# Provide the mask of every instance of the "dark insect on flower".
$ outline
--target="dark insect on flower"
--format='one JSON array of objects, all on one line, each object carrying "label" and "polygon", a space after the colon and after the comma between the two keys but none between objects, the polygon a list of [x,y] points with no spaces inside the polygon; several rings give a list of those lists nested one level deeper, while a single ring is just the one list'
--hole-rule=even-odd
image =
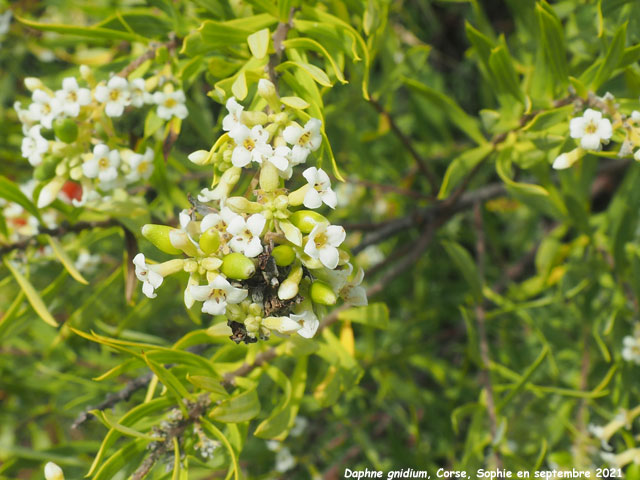
[{"label": "dark insect on flower", "polygon": [[228,320],[227,324],[232,330],[232,334],[229,338],[237,344],[244,342],[245,344],[256,343],[258,339],[248,335],[246,329],[245,325],[239,322]]}]

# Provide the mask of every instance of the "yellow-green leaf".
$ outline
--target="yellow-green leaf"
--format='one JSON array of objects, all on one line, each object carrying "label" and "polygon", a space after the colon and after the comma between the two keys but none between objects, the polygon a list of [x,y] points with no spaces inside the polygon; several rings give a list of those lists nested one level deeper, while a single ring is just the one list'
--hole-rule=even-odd
[{"label": "yellow-green leaf", "polygon": [[264,58],[267,53],[270,37],[270,32],[268,28],[266,28],[256,32],[252,34],[247,37],[247,41],[252,54],[252,55],[258,59]]},{"label": "yellow-green leaf", "polygon": [[47,239],[52,248],[55,255],[60,261],[71,276],[73,278],[80,283],[87,285],[88,282],[77,269],[72,261],[66,253],[63,248],[59,241],[54,237],[48,235]]},{"label": "yellow-green leaf", "polygon": [[58,324],[50,313],[39,295],[31,283],[5,258],[4,263],[16,280],[33,308],[44,322],[54,327],[58,327]]}]

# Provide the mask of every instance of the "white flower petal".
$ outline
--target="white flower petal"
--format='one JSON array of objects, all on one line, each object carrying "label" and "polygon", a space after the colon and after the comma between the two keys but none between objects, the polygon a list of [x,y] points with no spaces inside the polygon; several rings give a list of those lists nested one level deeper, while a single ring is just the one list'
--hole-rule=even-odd
[{"label": "white flower petal", "polygon": [[334,269],[337,265],[339,260],[339,254],[337,248],[329,245],[325,245],[324,247],[319,250],[319,259],[324,266],[330,269]]}]

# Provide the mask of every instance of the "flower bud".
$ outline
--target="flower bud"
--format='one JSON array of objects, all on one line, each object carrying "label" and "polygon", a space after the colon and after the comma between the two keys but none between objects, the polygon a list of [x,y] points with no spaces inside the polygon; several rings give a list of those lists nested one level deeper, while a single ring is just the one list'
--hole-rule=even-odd
[{"label": "flower bud", "polygon": [[308,183],[296,190],[290,193],[288,197],[289,204],[292,206],[298,206],[303,204],[305,196],[307,191],[310,187]]},{"label": "flower bud", "polygon": [[275,112],[279,112],[281,108],[280,107],[280,103],[275,85],[270,81],[264,78],[259,80],[257,90],[258,94],[266,100],[270,108]]},{"label": "flower bud", "polygon": [[252,260],[241,254],[242,253],[230,253],[223,258],[222,265],[220,269],[221,271],[226,277],[238,280],[245,280],[251,277],[255,273],[256,267]]},{"label": "flower bud", "polygon": [[277,210],[282,210],[286,209],[289,203],[288,202],[288,197],[285,195],[280,195],[275,198],[273,205]]},{"label": "flower bud", "polygon": [[27,89],[32,92],[38,89],[46,89],[42,82],[39,78],[33,77],[28,77],[24,79],[24,84]]},{"label": "flower bud", "polygon": [[212,157],[211,152],[204,150],[198,150],[188,155],[188,159],[193,163],[197,165],[206,165],[211,163]]},{"label": "flower bud", "polygon": [[284,267],[290,265],[294,261],[296,257],[295,252],[291,246],[287,245],[279,245],[272,250],[271,255],[274,259],[277,266]]},{"label": "flower bud", "polygon": [[331,287],[327,283],[320,281],[315,281],[311,286],[310,291],[310,295],[312,300],[316,303],[324,305],[333,305],[337,302],[337,297],[335,293]]},{"label": "flower bud", "polygon": [[220,245],[220,235],[216,228],[212,227],[207,230],[200,236],[199,241],[200,248],[205,254],[209,255],[213,253],[217,252]]},{"label": "flower bud", "polygon": [[283,334],[289,334],[294,333],[300,329],[301,325],[288,317],[268,317],[262,320],[262,324],[263,326],[272,330],[275,330]]},{"label": "flower bud", "polygon": [[193,273],[197,272],[198,268],[198,264],[195,260],[191,259],[186,259],[183,267],[184,271],[188,273]]},{"label": "flower bud", "polygon": [[249,213],[253,214],[262,212],[263,206],[256,202],[252,202],[243,197],[236,196],[228,198],[225,202],[225,206],[229,207],[233,212],[238,213]]},{"label": "flower bud", "polygon": [[292,268],[289,274],[286,279],[282,282],[278,290],[278,297],[282,300],[289,300],[293,298],[298,294],[299,286],[301,280],[303,275],[302,265],[298,264]]},{"label": "flower bud", "polygon": [[77,139],[78,135],[78,127],[75,121],[69,118],[64,119],[58,119],[54,121],[53,126],[53,130],[57,138],[63,142],[68,144],[73,142]]},{"label": "flower bud", "polygon": [[39,181],[46,181],[54,177],[56,173],[56,168],[61,159],[62,158],[49,156],[44,158],[41,164],[37,166],[34,170],[34,178]]},{"label": "flower bud", "polygon": [[264,162],[261,168],[259,181],[261,189],[267,192],[272,192],[279,188],[280,184],[280,179],[277,168],[270,162]]},{"label": "flower bud", "polygon": [[316,225],[320,223],[324,223],[329,224],[328,220],[322,215],[314,211],[310,210],[300,210],[291,214],[290,221],[304,233],[310,233]]},{"label": "flower bud", "polygon": [[64,480],[64,475],[62,469],[56,464],[52,462],[48,462],[45,466],[44,470],[45,480]]},{"label": "flower bud", "polygon": [[263,310],[260,304],[255,303],[251,303],[248,308],[249,315],[250,314],[254,316],[262,316],[263,314]]},{"label": "flower bud", "polygon": [[182,251],[189,256],[197,256],[198,252],[196,247],[193,243],[189,237],[186,232],[176,229],[169,229],[169,236],[170,244],[177,249]]},{"label": "flower bud", "polygon": [[207,270],[208,271],[214,271],[219,269],[223,262],[221,259],[214,257],[208,257],[201,260],[201,266]]},{"label": "flower bud", "polygon": [[152,224],[145,224],[142,228],[141,232],[143,236],[153,244],[158,249],[166,253],[175,255],[181,253],[181,251],[173,246],[170,239],[170,232],[175,229],[169,226]]},{"label": "flower bud", "polygon": [[242,168],[236,167],[231,167],[224,172],[218,185],[213,190],[203,189],[198,197],[198,201],[205,202],[226,199],[237,182],[240,178]]},{"label": "flower bud", "polygon": [[268,117],[266,113],[259,111],[243,111],[241,114],[241,122],[250,128],[256,125],[262,125],[268,122]]},{"label": "flower bud", "polygon": [[173,259],[159,264],[153,265],[154,270],[158,273],[164,277],[178,272],[183,270],[186,260],[182,259]]},{"label": "flower bud", "polygon": [[66,181],[66,179],[62,177],[54,177],[48,184],[44,186],[40,192],[37,203],[37,208],[43,208],[51,204],[56,198],[61,189]]}]

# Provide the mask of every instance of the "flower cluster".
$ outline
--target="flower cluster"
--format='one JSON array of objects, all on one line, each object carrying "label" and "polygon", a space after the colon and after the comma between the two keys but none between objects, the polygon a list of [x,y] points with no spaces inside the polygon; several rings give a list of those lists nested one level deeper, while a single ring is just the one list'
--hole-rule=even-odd
[{"label": "flower cluster", "polygon": [[142,78],[128,79],[116,75],[105,81],[97,82],[88,67],[81,67],[81,83],[74,77],[63,78],[61,89],[53,91],[36,78],[27,78],[24,83],[32,93],[30,104],[25,109],[19,101],[14,106],[23,127],[22,154],[34,168],[34,177],[45,184],[38,198],[38,208],[45,207],[55,200],[64,186],[70,181],[76,185],[76,194],[71,200],[76,207],[101,199],[111,191],[148,178],[153,172],[154,150],[141,142],[134,151],[126,147],[129,143],[128,135],[119,138],[113,121],[131,110],[143,108],[147,105],[155,106],[155,115],[163,121],[170,121],[174,118],[181,120],[187,116],[184,93],[167,83],[162,90],[153,91],[157,78],[153,77],[147,81]]},{"label": "flower cluster", "polygon": [[[327,305],[334,305],[341,298],[351,305],[367,305],[366,291],[360,285],[364,275],[361,269],[354,273],[347,251],[340,249],[347,233],[340,225],[333,225],[320,213],[313,210],[325,206],[334,209],[338,201],[327,172],[309,165],[302,173],[304,183],[293,191],[286,188],[285,181],[292,179],[294,167],[305,163],[322,145],[321,120],[308,117],[301,125],[293,120],[293,113],[282,111],[272,83],[262,79],[257,92],[270,104],[266,111],[246,111],[233,97],[226,102],[228,113],[221,123],[225,132],[209,151],[196,151],[188,157],[198,165],[213,165],[218,182],[213,189],[203,189],[192,209],[180,212],[178,226],[145,225],[142,234],[163,252],[182,256],[159,264],[150,263],[141,252],[134,259],[137,278],[143,282],[143,293],[153,299],[166,276],[183,270],[190,276],[183,298],[188,309],[200,301],[202,312],[215,316],[224,314],[233,333],[232,339],[249,343],[268,338],[271,331],[286,335],[296,333],[308,339],[314,335]],[[243,168],[258,168],[259,187],[245,196],[231,196],[231,192],[242,176]]]}]

